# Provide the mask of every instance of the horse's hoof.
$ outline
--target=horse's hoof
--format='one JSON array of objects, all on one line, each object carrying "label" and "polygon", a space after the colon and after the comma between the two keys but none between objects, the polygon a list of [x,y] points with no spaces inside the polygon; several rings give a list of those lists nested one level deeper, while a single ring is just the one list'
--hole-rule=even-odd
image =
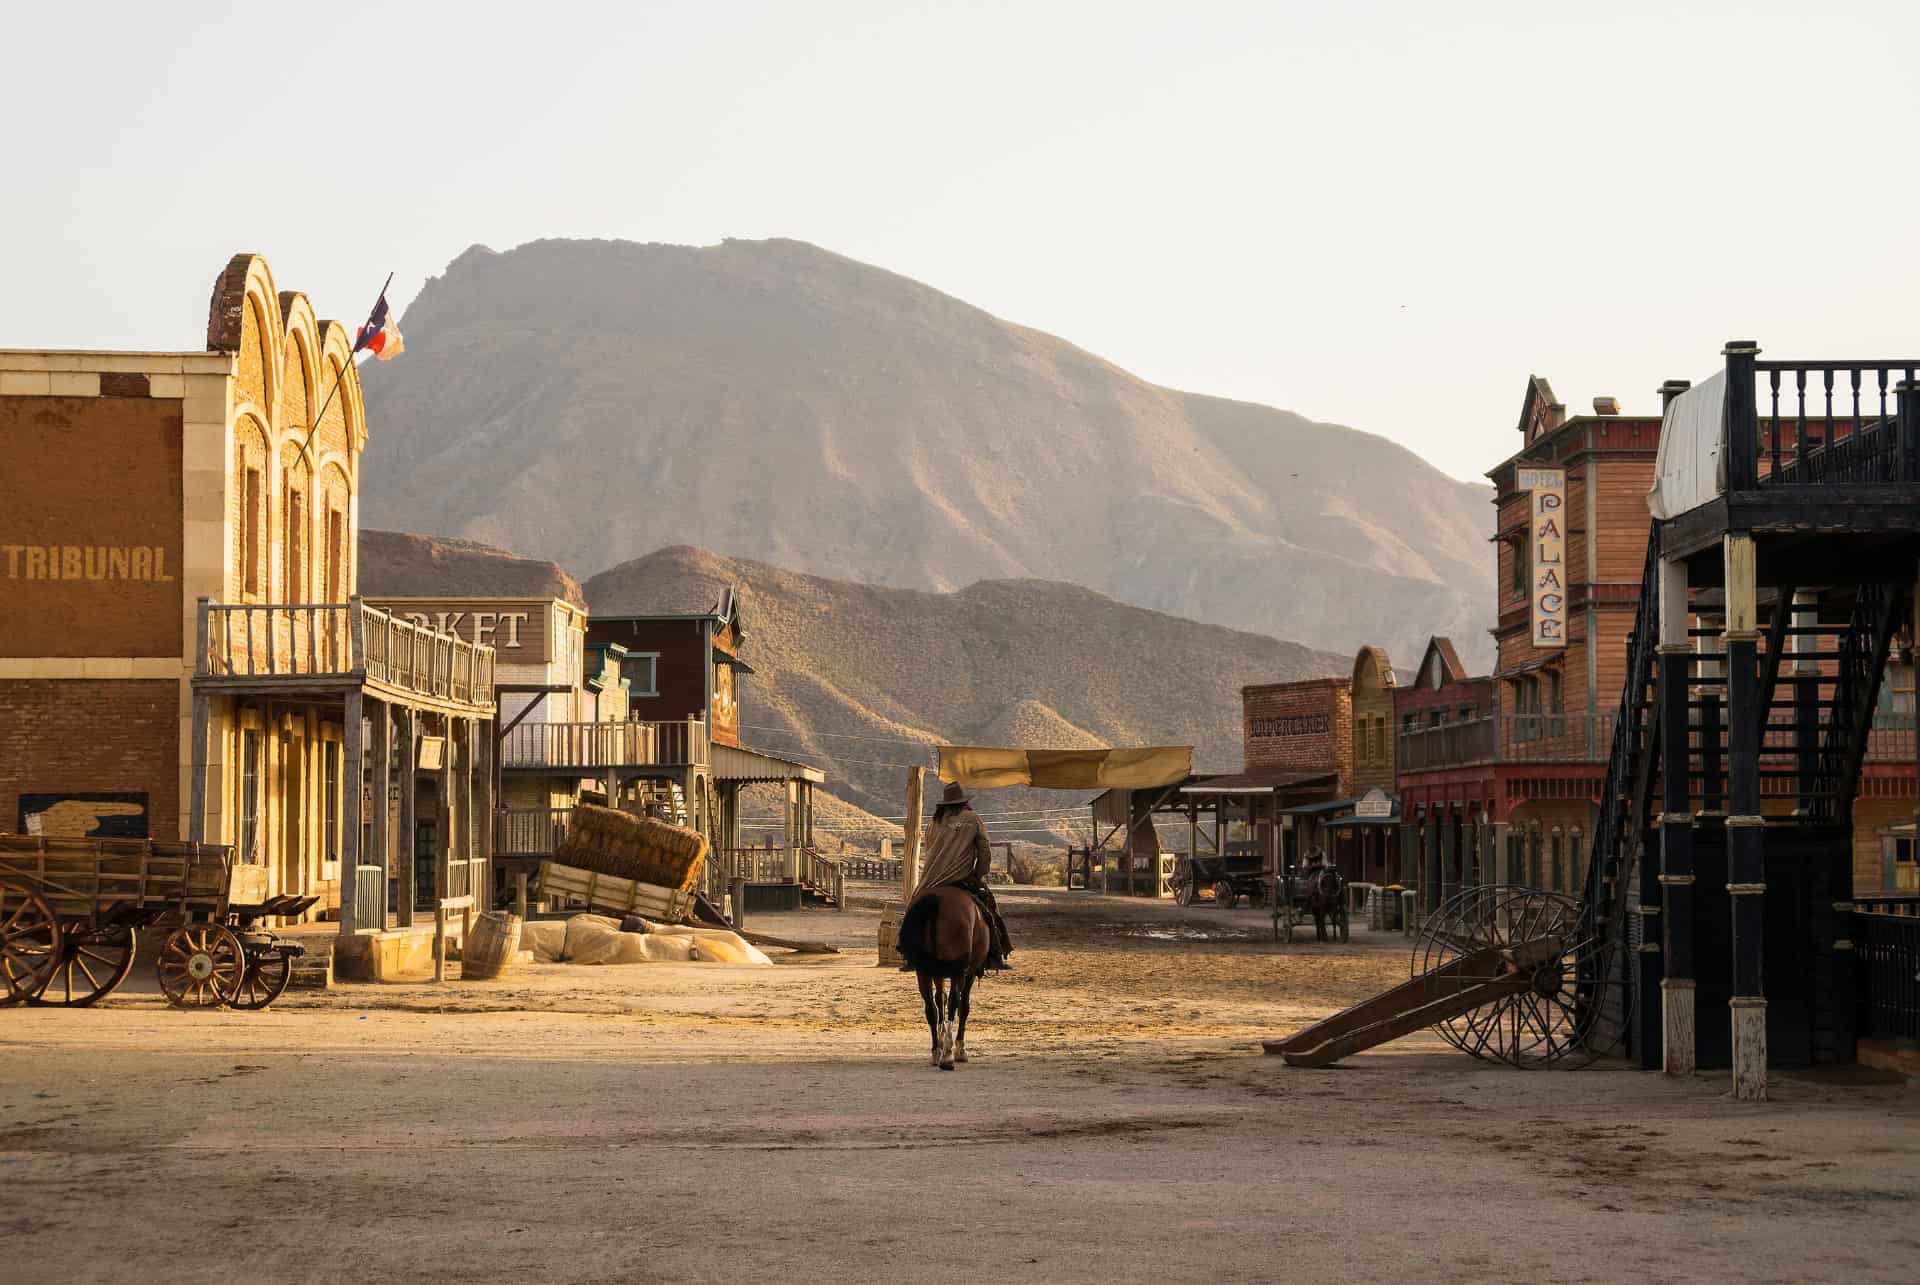
[{"label": "horse's hoof", "polygon": [[955,1067],[953,1063],[949,1062],[939,1064],[939,1069],[943,1071],[954,1071]]},{"label": "horse's hoof", "polygon": [[958,1049],[955,1054],[954,1061],[961,1063],[969,1062],[969,1057],[967,1053],[964,1049]]}]

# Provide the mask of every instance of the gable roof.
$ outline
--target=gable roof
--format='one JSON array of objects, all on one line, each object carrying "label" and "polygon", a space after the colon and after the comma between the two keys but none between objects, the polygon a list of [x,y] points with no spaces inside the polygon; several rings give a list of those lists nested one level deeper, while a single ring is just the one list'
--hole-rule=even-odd
[{"label": "gable roof", "polygon": [[1565,422],[1565,406],[1557,401],[1549,384],[1542,376],[1529,375],[1518,425],[1524,441],[1530,443],[1539,436],[1559,428]]},{"label": "gable roof", "polygon": [[1430,637],[1416,674],[1416,683],[1424,682],[1430,672],[1428,664],[1436,662],[1440,665],[1443,682],[1457,682],[1469,677],[1450,638],[1446,636],[1435,635]]}]

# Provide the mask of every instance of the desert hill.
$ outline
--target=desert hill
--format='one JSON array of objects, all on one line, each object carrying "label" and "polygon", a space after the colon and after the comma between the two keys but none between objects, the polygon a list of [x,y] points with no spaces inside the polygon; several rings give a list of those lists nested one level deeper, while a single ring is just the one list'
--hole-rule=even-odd
[{"label": "desert hill", "polygon": [[359,532],[358,589],[364,596],[460,596],[555,597],[584,606],[583,588],[573,576],[552,562],[518,557],[506,551],[477,541],[416,535],[404,532],[363,529]]},{"label": "desert hill", "polygon": [[708,247],[549,239],[500,253],[476,245],[426,285],[405,314],[406,357],[362,372],[373,426],[362,500],[365,521],[493,542],[584,571],[615,566],[643,551],[686,542],[842,580],[946,591],[977,582],[1067,581],[1140,606],[1347,653],[1366,640],[1411,659],[1428,632],[1450,633],[1484,654],[1492,562],[1488,488],[1452,480],[1387,439],[1266,407],[1159,388],[1054,336],[1009,323],[909,279],[795,241],[731,241]]},{"label": "desert hill", "polygon": [[[683,546],[664,549],[594,576],[585,585],[590,611],[698,612],[709,609],[726,586],[739,588],[747,633],[742,654],[756,672],[741,681],[742,740],[758,748],[824,766],[834,793],[883,818],[899,816],[904,765],[933,763],[932,747],[943,742],[1066,748],[1132,744],[1194,744],[1197,767],[1237,771],[1241,762],[1241,685],[1345,671],[1352,658],[1123,604],[1077,586],[1042,580],[988,581],[947,593],[886,588],[825,578]],[[1027,812],[1081,803],[1085,796],[1007,790],[979,803],[984,814]],[[1022,837],[1019,826],[1049,823],[1049,818],[1028,817],[994,827],[1007,840]],[[1084,829],[1084,811],[1071,818],[1076,831]]]}]

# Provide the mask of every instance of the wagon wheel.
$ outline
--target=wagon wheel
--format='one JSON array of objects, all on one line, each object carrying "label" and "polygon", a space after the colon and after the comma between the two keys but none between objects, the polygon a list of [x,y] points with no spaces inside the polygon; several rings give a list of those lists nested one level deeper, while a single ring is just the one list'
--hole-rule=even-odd
[{"label": "wagon wheel", "polygon": [[64,936],[59,959],[46,986],[39,995],[28,1000],[32,1004],[80,1007],[89,1006],[111,994],[127,977],[133,966],[135,955],[135,933],[128,925],[121,924],[92,929],[71,929]]},{"label": "wagon wheel", "polygon": [[1610,1050],[1619,1033],[1600,1020],[1604,1013],[1626,1011],[1625,981],[1615,967],[1615,949],[1583,914],[1579,899],[1519,885],[1492,885],[1464,890],[1440,905],[1422,927],[1413,951],[1413,974],[1418,977],[1486,946],[1510,949],[1527,942],[1556,936],[1563,944],[1559,955],[1533,968],[1530,989],[1501,998],[1437,1027],[1443,1038],[1469,1055],[1532,1070],[1550,1065],[1582,1066]]},{"label": "wagon wheel", "polygon": [[1184,907],[1191,907],[1197,899],[1198,891],[1197,880],[1190,871],[1183,877],[1176,880],[1175,887],[1175,899],[1178,904]]},{"label": "wagon wheel", "polygon": [[59,957],[63,934],[49,906],[36,892],[14,884],[0,883],[0,1007],[36,997],[51,979]]},{"label": "wagon wheel", "polygon": [[1214,885],[1215,903],[1223,909],[1231,909],[1235,905],[1236,896],[1231,880],[1222,879]]},{"label": "wagon wheel", "polygon": [[210,1008],[236,1001],[248,966],[240,939],[230,930],[218,924],[188,924],[171,934],[161,949],[157,969],[160,987],[171,1004],[185,1008]]},{"label": "wagon wheel", "polygon": [[237,1009],[253,1010],[264,1009],[280,996],[289,985],[291,974],[291,959],[277,950],[269,950],[248,956],[248,966],[237,997],[231,1003]]}]

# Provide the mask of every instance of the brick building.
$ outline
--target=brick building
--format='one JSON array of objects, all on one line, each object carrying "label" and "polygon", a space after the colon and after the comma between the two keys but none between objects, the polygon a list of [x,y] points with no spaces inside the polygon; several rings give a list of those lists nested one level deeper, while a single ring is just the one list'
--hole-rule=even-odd
[{"label": "brick building", "polygon": [[1498,793],[1495,764],[1497,722],[1492,678],[1468,675],[1450,638],[1430,637],[1410,682],[1394,692],[1402,824],[1398,837],[1401,846],[1396,880],[1422,891],[1423,904],[1432,905],[1476,872],[1479,849],[1490,847]]},{"label": "brick building", "polygon": [[[490,746],[492,653],[368,611],[354,596],[360,457],[368,435],[347,326],[319,319],[303,294],[278,291],[263,259],[239,254],[215,279],[204,350],[185,352],[0,351],[0,649],[0,827],[47,835],[144,837],[230,843],[239,862],[259,867],[267,893],[317,896],[321,908],[352,902],[358,878],[369,917],[390,901],[407,924],[414,902],[377,885],[413,879],[416,851],[433,856],[430,883],[439,894],[486,854],[477,836],[492,805],[482,769]],[[394,823],[350,784],[361,778],[369,712],[375,735],[391,737],[373,758],[419,772],[428,804],[402,789]],[[370,834],[390,844],[377,854],[366,847]]]}]

